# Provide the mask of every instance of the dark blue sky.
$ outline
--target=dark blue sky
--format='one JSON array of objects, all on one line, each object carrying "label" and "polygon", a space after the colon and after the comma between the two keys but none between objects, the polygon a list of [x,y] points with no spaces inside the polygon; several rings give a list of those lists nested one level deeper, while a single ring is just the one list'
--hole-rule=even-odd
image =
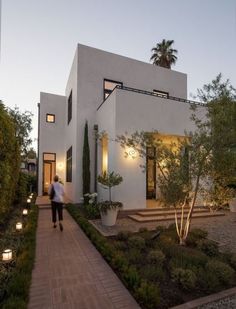
[{"label": "dark blue sky", "polygon": [[[167,1],[151,0],[46,0],[2,0],[2,37],[0,75],[0,98],[9,106],[17,105],[23,110],[27,109],[35,113],[34,126],[36,127],[37,102],[41,91],[63,94],[76,46],[78,42],[147,62],[149,62],[152,47],[164,38],[176,40],[174,47],[178,50],[178,62],[172,69],[188,73],[188,94],[193,93],[205,83],[210,82],[219,72],[223,72],[223,77],[231,80],[232,84],[236,87],[236,0],[172,0]],[[37,130],[32,134],[36,136]]]}]

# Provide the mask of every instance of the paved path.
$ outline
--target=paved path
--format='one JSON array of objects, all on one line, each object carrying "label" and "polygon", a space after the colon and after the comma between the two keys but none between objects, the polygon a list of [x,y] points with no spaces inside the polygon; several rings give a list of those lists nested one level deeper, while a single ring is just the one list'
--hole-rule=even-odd
[{"label": "paved path", "polygon": [[35,266],[33,272],[28,309],[49,309],[53,308],[60,309],[64,308],[85,309],[111,309],[115,308],[126,309],[136,309],[140,308],[128,291],[92,244],[66,210],[64,212],[64,231],[60,232],[59,228],[53,229],[50,220],[50,209],[40,209],[38,222],[36,254]]}]

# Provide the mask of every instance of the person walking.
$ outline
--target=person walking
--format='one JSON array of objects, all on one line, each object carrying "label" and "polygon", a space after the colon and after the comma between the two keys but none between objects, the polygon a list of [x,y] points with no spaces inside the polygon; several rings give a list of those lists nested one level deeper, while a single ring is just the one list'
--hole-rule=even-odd
[{"label": "person walking", "polygon": [[63,231],[63,227],[62,223],[63,219],[63,207],[64,199],[63,199],[65,192],[64,194],[64,189],[63,185],[59,182],[59,178],[58,175],[55,175],[54,178],[54,182],[49,186],[48,193],[51,200],[52,217],[53,227],[55,228],[58,226],[56,225],[57,219],[57,212],[58,214],[58,215],[60,230]]}]

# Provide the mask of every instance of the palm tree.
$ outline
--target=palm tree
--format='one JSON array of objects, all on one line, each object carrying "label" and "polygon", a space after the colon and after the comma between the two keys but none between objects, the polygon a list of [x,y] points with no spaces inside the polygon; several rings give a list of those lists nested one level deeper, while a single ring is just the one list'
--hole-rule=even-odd
[{"label": "palm tree", "polygon": [[171,47],[174,42],[174,40],[167,40],[163,39],[161,43],[157,43],[155,47],[151,50],[153,53],[150,59],[151,60],[152,60],[154,65],[156,65],[167,68],[171,69],[171,65],[176,63],[177,58],[176,54],[179,52],[175,49],[171,48]]}]

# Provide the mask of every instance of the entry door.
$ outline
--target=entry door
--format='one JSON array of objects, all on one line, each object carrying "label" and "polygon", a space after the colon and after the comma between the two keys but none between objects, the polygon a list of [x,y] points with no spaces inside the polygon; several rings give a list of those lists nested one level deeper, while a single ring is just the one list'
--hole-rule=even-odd
[{"label": "entry door", "polygon": [[56,156],[53,152],[53,154],[49,153],[44,153],[43,166],[43,193],[45,196],[48,192],[48,189],[53,180],[54,176],[55,176]]},{"label": "entry door", "polygon": [[146,198],[149,199],[156,199],[156,170],[155,151],[156,151],[155,148],[151,147],[147,147],[147,152],[146,171]]}]

